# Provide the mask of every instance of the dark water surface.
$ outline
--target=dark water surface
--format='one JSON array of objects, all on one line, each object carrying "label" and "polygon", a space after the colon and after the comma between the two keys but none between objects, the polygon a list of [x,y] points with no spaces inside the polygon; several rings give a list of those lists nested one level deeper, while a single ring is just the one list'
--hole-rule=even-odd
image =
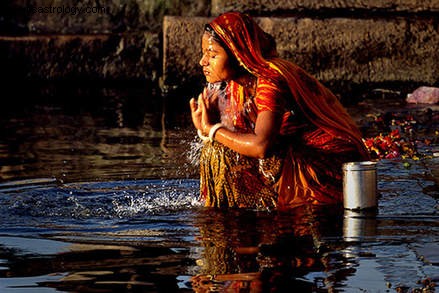
[{"label": "dark water surface", "polygon": [[[31,89],[3,97],[12,101],[11,105],[0,110],[0,292],[126,292],[221,291],[244,292],[410,292],[420,288],[432,288],[431,282],[439,282],[439,234],[438,189],[434,175],[439,159],[433,156],[419,160],[380,160],[378,166],[380,197],[378,211],[357,213],[330,207],[320,209],[305,207],[286,212],[242,210],[219,211],[203,208],[198,196],[195,134],[188,121],[187,97],[182,103],[144,95],[151,90],[137,85],[127,88],[89,88],[78,90],[73,87],[49,88],[44,91]],[[349,110],[358,118],[371,109],[382,108],[382,101],[377,105],[370,103],[362,110],[358,107]],[[433,145],[424,152],[438,152],[437,145]]]}]

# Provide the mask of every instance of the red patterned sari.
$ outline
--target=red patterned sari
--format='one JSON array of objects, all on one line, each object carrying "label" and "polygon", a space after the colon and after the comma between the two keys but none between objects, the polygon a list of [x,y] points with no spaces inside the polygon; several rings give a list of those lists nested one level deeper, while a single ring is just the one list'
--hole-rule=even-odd
[{"label": "red patterned sari", "polygon": [[227,97],[223,111],[228,111],[224,123],[230,129],[240,132],[252,132],[257,114],[263,111],[273,111],[282,117],[282,124],[270,157],[263,160],[245,157],[218,143],[207,143],[203,148],[200,162],[201,168],[201,194],[206,199],[206,206],[268,207],[288,208],[304,204],[336,204],[342,202],[342,163],[352,161],[368,160],[369,156],[362,142],[358,128],[336,97],[317,80],[295,64],[276,57],[276,52],[270,39],[250,17],[240,13],[227,13],[218,17],[210,24],[242,66],[253,75],[257,77],[257,87],[254,97],[248,95],[242,87],[232,81],[228,85]]}]

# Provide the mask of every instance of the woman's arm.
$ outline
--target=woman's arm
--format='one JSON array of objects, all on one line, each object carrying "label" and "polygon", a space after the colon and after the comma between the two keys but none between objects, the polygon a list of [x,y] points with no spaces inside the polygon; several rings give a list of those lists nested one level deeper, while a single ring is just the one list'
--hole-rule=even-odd
[{"label": "woman's arm", "polygon": [[[214,140],[223,144],[233,150],[244,155],[257,158],[265,158],[275,139],[279,132],[281,120],[280,114],[272,111],[263,111],[258,114],[255,125],[254,133],[239,133],[231,131],[223,127],[217,130],[214,136]],[[213,125],[209,120],[209,116],[203,99],[199,97],[198,101],[201,112],[200,120],[193,124],[198,125],[203,133],[208,134]]]},{"label": "woman's arm", "polygon": [[233,132],[225,128],[221,128],[215,132],[214,140],[219,142],[239,153],[248,156],[258,158],[265,158],[279,132],[280,124],[279,114],[271,111],[263,111],[258,114],[256,121],[254,133],[241,133]]}]

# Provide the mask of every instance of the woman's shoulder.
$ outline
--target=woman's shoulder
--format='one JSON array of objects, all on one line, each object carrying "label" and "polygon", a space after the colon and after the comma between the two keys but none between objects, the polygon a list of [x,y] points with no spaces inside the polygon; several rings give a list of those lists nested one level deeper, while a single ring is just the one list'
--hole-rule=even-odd
[{"label": "woman's shoulder", "polygon": [[259,91],[263,90],[264,91],[268,90],[271,91],[280,92],[284,92],[288,90],[287,84],[284,80],[279,74],[278,76],[266,77],[258,77],[257,82],[257,90]]},{"label": "woman's shoulder", "polygon": [[285,112],[285,108],[288,103],[287,101],[289,96],[289,90],[286,84],[282,78],[274,78],[258,77],[257,83],[257,87],[255,99],[259,111],[268,110],[274,112],[282,113]]}]

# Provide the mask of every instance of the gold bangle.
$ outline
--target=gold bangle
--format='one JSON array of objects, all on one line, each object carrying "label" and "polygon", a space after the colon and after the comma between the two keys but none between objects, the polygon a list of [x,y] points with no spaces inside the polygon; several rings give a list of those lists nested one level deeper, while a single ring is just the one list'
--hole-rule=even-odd
[{"label": "gold bangle", "polygon": [[214,140],[215,133],[219,130],[219,129],[224,127],[225,126],[221,123],[218,123],[211,127],[211,128],[209,132],[209,136],[208,138],[212,143]]},{"label": "gold bangle", "polygon": [[201,130],[199,129],[198,128],[197,133],[200,139],[204,142],[209,141],[209,137],[203,135]]}]

